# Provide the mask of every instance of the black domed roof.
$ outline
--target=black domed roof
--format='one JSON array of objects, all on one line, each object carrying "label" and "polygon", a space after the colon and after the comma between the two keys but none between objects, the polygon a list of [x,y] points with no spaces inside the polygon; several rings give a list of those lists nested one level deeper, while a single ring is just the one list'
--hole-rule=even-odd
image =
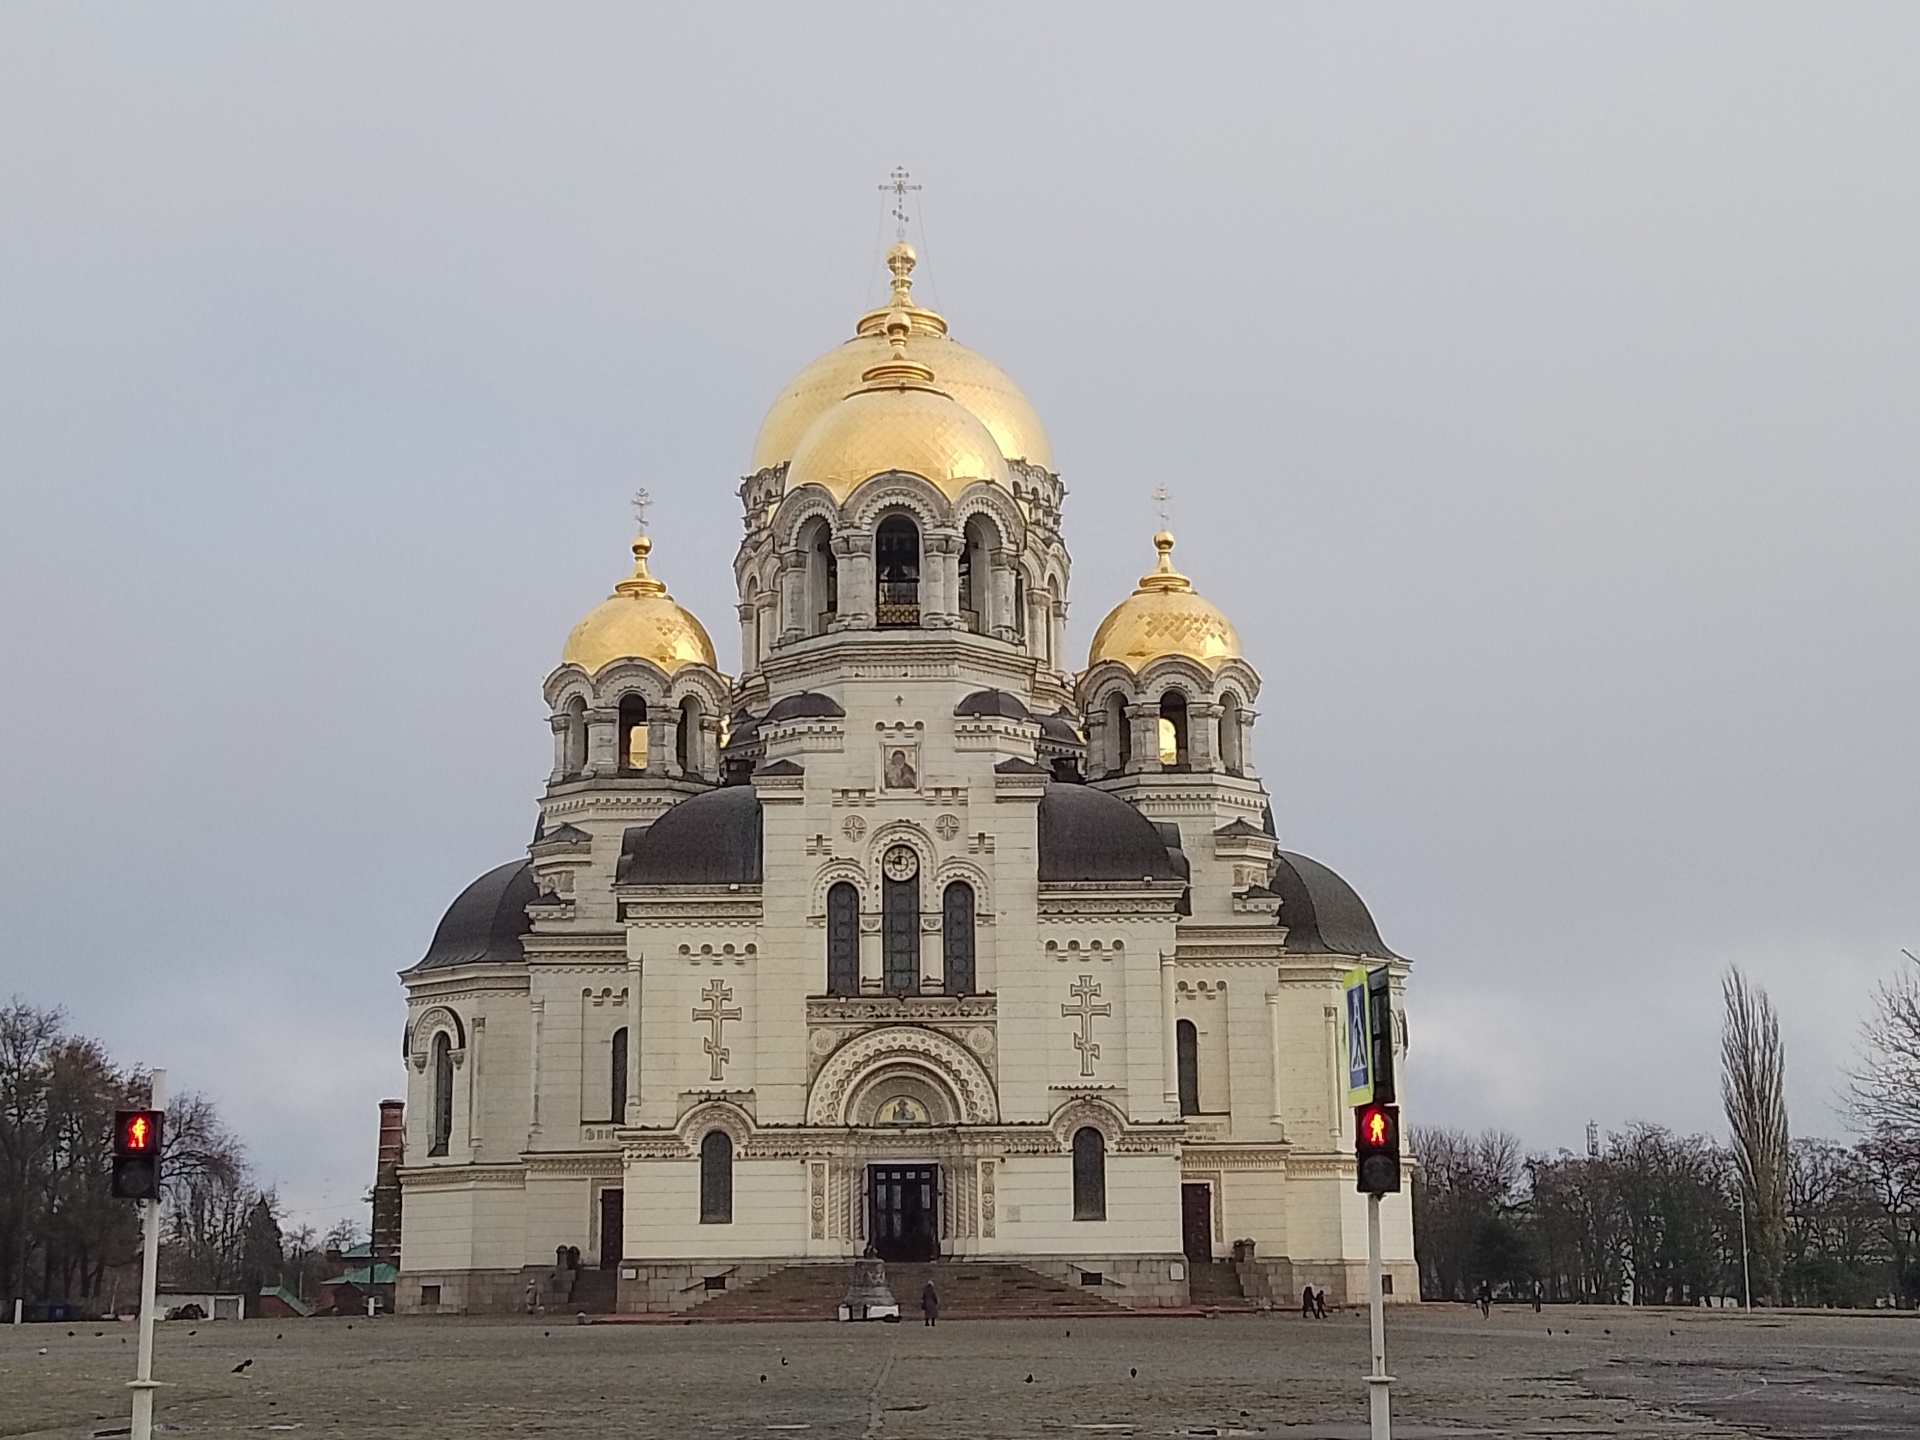
[{"label": "black domed roof", "polygon": [[1302,855],[1282,851],[1276,856],[1277,866],[1270,888],[1280,896],[1278,923],[1287,929],[1284,948],[1288,952],[1350,955],[1386,959],[1401,959],[1384,945],[1371,914],[1355,890],[1341,876],[1322,864]]},{"label": "black domed roof", "polygon": [[1157,827],[1129,804],[1108,793],[1084,785],[1056,782],[1047,785],[1038,806],[1039,879],[1043,882],[1172,880],[1183,879]]},{"label": "black domed roof", "polygon": [[1017,696],[1000,689],[985,689],[968,694],[954,709],[955,717],[998,717],[1027,722],[1032,718],[1030,710]]},{"label": "black domed roof", "polygon": [[525,907],[539,896],[529,861],[513,861],[489,871],[467,886],[444,914],[427,952],[413,970],[433,969],[474,963],[517,963],[524,958],[519,940],[532,930]]},{"label": "black domed roof", "polygon": [[1062,710],[1053,714],[1040,717],[1039,721],[1043,736],[1047,739],[1064,745],[1084,747],[1085,741],[1073,717]]},{"label": "black domed roof", "polygon": [[677,803],[650,826],[626,831],[616,877],[621,884],[668,885],[760,884],[762,877],[762,806],[754,788],[744,784],[706,792]]},{"label": "black domed roof", "polygon": [[828,695],[810,691],[787,696],[774,703],[767,713],[764,724],[803,718],[843,718],[845,714],[843,707]]}]

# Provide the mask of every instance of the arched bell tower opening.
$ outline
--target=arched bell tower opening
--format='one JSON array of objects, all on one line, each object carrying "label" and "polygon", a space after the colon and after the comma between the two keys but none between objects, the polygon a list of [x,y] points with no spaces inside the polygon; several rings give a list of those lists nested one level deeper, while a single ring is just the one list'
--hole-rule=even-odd
[{"label": "arched bell tower opening", "polygon": [[646,770],[648,762],[648,714],[646,700],[640,694],[630,693],[621,697],[618,707],[617,736],[617,764],[620,774],[639,774]]},{"label": "arched bell tower opening", "polygon": [[920,625],[921,538],[919,528],[909,516],[895,513],[884,518],[875,529],[875,562],[877,581],[876,625],[881,628],[912,628]]}]

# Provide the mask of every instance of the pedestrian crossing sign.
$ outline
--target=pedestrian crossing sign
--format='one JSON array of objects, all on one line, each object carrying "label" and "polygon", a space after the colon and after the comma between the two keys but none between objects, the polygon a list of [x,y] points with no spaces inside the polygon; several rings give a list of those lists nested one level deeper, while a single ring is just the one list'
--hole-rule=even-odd
[{"label": "pedestrian crossing sign", "polygon": [[1344,1026],[1348,1106],[1356,1108],[1371,1104],[1374,1098],[1374,1079],[1372,1071],[1373,1044],[1368,1004],[1369,969],[1358,968],[1345,972],[1342,977],[1345,1021]]}]

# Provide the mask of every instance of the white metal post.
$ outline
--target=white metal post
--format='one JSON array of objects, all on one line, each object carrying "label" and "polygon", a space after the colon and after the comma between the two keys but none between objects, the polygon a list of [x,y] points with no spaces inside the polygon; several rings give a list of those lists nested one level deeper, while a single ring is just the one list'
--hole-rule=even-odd
[{"label": "white metal post", "polygon": [[1747,1217],[1747,1195],[1744,1179],[1742,1179],[1740,1201],[1743,1289],[1743,1308],[1750,1316],[1752,1308]]},{"label": "white metal post", "polygon": [[1381,1195],[1370,1192],[1368,1200],[1369,1276],[1370,1281],[1371,1371],[1368,1377],[1370,1405],[1370,1440],[1391,1440],[1390,1389],[1392,1378],[1386,1371],[1381,1224],[1380,1217]]},{"label": "white metal post", "polygon": [[[144,1219],[144,1237],[136,1378],[129,1384],[133,1391],[131,1440],[151,1440],[153,1407],[152,1357],[157,1298],[157,1265],[160,1231],[160,1203],[158,1198],[139,1202]],[[167,1102],[166,1070],[157,1068],[152,1071],[149,1109],[165,1112]],[[162,1157],[155,1155],[156,1172]]]}]

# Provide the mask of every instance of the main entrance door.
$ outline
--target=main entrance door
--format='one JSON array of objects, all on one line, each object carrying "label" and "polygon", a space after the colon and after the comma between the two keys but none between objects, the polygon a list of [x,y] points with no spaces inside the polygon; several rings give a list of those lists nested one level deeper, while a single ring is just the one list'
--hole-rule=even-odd
[{"label": "main entrance door", "polygon": [[873,1250],[884,1260],[914,1262],[933,1259],[938,1250],[937,1209],[938,1168],[934,1166],[910,1166],[878,1165],[869,1167],[869,1231]]},{"label": "main entrance door", "polygon": [[1213,1258],[1212,1213],[1211,1185],[1204,1183],[1183,1183],[1181,1187],[1183,1250],[1189,1262],[1195,1265],[1208,1265]]},{"label": "main entrance door", "polygon": [[624,1189],[608,1188],[600,1191],[600,1269],[613,1269],[623,1260],[624,1225]]}]

